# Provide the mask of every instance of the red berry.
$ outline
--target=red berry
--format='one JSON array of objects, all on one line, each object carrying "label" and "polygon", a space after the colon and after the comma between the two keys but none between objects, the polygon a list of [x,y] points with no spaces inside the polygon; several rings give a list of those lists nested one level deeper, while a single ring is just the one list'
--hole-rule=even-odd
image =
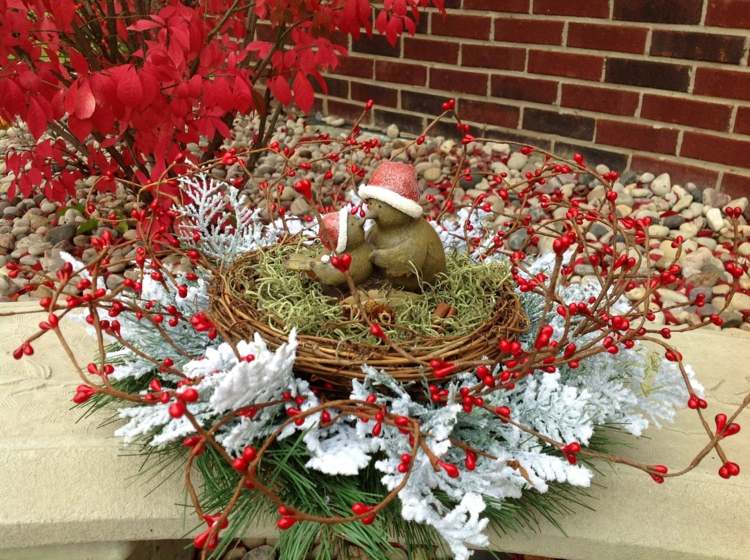
[{"label": "red berry", "polygon": [[183,402],[178,400],[171,404],[168,409],[169,414],[174,418],[179,418],[183,416],[186,410],[186,406]]}]

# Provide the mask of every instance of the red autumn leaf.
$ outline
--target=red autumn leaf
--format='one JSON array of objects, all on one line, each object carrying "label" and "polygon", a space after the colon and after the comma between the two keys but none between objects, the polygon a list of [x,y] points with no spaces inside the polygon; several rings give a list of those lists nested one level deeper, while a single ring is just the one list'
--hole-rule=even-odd
[{"label": "red autumn leaf", "polygon": [[75,100],[74,114],[79,119],[89,119],[93,113],[96,107],[96,101],[88,80],[83,79],[79,84],[76,95]]},{"label": "red autumn leaf", "polygon": [[386,38],[391,45],[395,46],[397,38],[403,30],[403,22],[401,17],[392,17],[388,23],[385,34]]},{"label": "red autumn leaf", "polygon": [[294,98],[298,107],[305,112],[308,112],[312,109],[314,101],[314,91],[309,81],[305,75],[300,72],[298,72],[295,78],[293,86],[294,92]]},{"label": "red autumn leaf", "polygon": [[242,76],[236,76],[234,82],[234,100],[236,109],[242,112],[248,111],[253,106],[253,98],[250,87],[246,81]]},{"label": "red autumn leaf", "polygon": [[23,92],[14,80],[7,79],[0,82],[0,85],[4,85],[5,89],[3,96],[3,104],[8,112],[11,114],[20,114],[24,108],[25,100]]},{"label": "red autumn leaf", "polygon": [[271,51],[273,47],[273,43],[266,41],[252,41],[246,46],[246,50],[250,52],[256,52],[259,58],[265,58]]},{"label": "red autumn leaf", "polygon": [[288,82],[284,76],[277,76],[270,79],[268,83],[268,87],[275,98],[283,105],[288,105],[292,99],[292,94]]},{"label": "red autumn leaf", "polygon": [[89,119],[81,120],[72,115],[68,118],[68,125],[71,131],[79,141],[84,142],[92,130],[93,122]]},{"label": "red autumn leaf", "polygon": [[153,20],[142,19],[127,27],[127,29],[131,31],[142,32],[158,28],[163,25]]},{"label": "red autumn leaf", "polygon": [[379,12],[379,13],[376,19],[375,24],[375,28],[379,33],[384,33],[387,27],[388,21],[388,16],[387,11],[384,9]]},{"label": "red autumn leaf", "polygon": [[139,77],[133,65],[128,65],[118,73],[116,90],[118,99],[124,106],[134,108],[140,105],[143,95],[143,88]]},{"label": "red autumn leaf", "polygon": [[29,99],[29,108],[26,117],[26,122],[31,133],[35,138],[39,138],[43,134],[47,127],[47,118],[45,113],[39,102],[38,102],[34,96]]},{"label": "red autumn leaf", "polygon": [[70,54],[70,61],[73,68],[78,75],[81,76],[87,75],[89,72],[89,66],[88,62],[84,56],[80,52],[73,50]]}]

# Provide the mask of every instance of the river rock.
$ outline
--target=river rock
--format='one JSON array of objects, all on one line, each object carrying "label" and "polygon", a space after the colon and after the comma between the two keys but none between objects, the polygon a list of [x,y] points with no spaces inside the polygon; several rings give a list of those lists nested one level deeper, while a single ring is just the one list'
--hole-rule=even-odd
[{"label": "river rock", "polygon": [[512,170],[522,170],[528,161],[528,157],[520,152],[514,152],[510,157],[506,165]]},{"label": "river rock", "polygon": [[302,216],[308,214],[310,210],[310,207],[307,201],[302,197],[297,197],[292,203],[290,207],[290,212],[296,216]]},{"label": "river rock", "polygon": [[77,228],[72,224],[66,224],[50,228],[46,235],[48,243],[55,245],[62,242],[66,242],[71,240],[75,234]]},{"label": "river rock", "polygon": [[702,201],[706,206],[711,207],[715,207],[720,208],[725,206],[731,199],[731,197],[725,193],[722,193],[713,188],[708,188],[703,191],[703,197]]},{"label": "river rock", "polygon": [[655,178],[651,183],[650,186],[651,189],[654,194],[659,196],[663,196],[670,192],[671,188],[671,181],[670,177],[668,173],[663,173]]},{"label": "river rock", "polygon": [[709,227],[714,231],[718,231],[722,228],[724,221],[721,212],[718,208],[712,208],[707,211],[705,216],[708,222]]},{"label": "river rock", "polygon": [[648,227],[648,233],[650,237],[664,237],[668,236],[669,232],[669,228],[662,225],[655,224]]},{"label": "river rock", "polygon": [[667,216],[661,220],[661,224],[671,230],[675,230],[679,228],[686,220],[686,218],[678,214]]},{"label": "river rock", "polygon": [[689,300],[687,296],[679,292],[669,289],[663,288],[657,289],[657,291],[665,306],[680,305],[688,304]]},{"label": "river rock", "polygon": [[276,557],[274,547],[268,545],[264,545],[253,549],[247,552],[241,560],[274,560]]},{"label": "river rock", "polygon": [[687,208],[692,204],[693,200],[693,196],[688,194],[679,198],[672,208],[673,212],[679,212]]},{"label": "river rock", "polygon": [[729,305],[729,309],[735,311],[743,311],[750,310],[750,295],[745,294],[740,292],[735,292]]},{"label": "river rock", "polygon": [[441,168],[437,166],[431,166],[424,170],[422,174],[423,178],[427,181],[432,182],[439,180],[441,178],[442,174]]}]

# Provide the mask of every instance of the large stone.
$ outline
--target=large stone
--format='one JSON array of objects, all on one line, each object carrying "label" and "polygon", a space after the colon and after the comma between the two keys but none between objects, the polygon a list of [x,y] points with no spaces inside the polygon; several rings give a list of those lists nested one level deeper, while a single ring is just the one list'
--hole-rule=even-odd
[{"label": "large stone", "polygon": [[519,152],[514,152],[510,157],[507,163],[508,167],[513,170],[521,170],[525,166],[528,161],[528,157],[526,155]]},{"label": "large stone", "polygon": [[47,233],[47,240],[50,244],[55,245],[59,243],[70,241],[73,237],[75,235],[76,229],[75,225],[71,224],[65,224],[51,228]]},{"label": "large stone", "polygon": [[693,196],[688,194],[683,196],[679,198],[672,208],[673,212],[679,212],[689,207],[693,201]]},{"label": "large stone", "polygon": [[0,249],[4,249],[9,251],[13,249],[15,245],[15,241],[14,236],[10,233],[0,234]]},{"label": "large stone", "polygon": [[276,556],[275,551],[273,546],[267,545],[262,545],[247,552],[244,556],[242,560],[275,560]]},{"label": "large stone", "polygon": [[735,311],[750,311],[750,295],[745,294],[740,292],[735,292],[733,295],[729,305],[729,309]]},{"label": "large stone", "polygon": [[658,176],[651,182],[650,187],[653,193],[659,196],[663,196],[670,192],[671,188],[671,181],[670,177],[668,173],[663,173]]},{"label": "large stone", "polygon": [[720,192],[713,188],[709,188],[702,191],[703,196],[702,202],[710,207],[714,207],[719,208],[723,207],[730,202],[731,198],[728,194]]},{"label": "large stone", "polygon": [[695,286],[709,287],[713,286],[723,277],[724,273],[723,266],[720,260],[713,256],[712,252],[705,247],[701,247],[682,258],[683,275],[689,282]]},{"label": "large stone", "polygon": [[689,301],[687,296],[679,292],[664,288],[662,288],[657,290],[657,291],[665,306],[680,305],[686,305]]},{"label": "large stone", "polygon": [[425,180],[431,182],[437,181],[441,178],[442,174],[441,168],[437,166],[431,166],[423,171],[422,175]]},{"label": "large stone", "polygon": [[707,211],[705,216],[708,222],[709,227],[714,231],[718,231],[722,228],[724,221],[721,212],[718,208],[712,208]]},{"label": "large stone", "polygon": [[306,200],[301,197],[297,197],[292,203],[290,209],[291,213],[297,216],[302,216],[308,214],[310,211],[310,207]]}]

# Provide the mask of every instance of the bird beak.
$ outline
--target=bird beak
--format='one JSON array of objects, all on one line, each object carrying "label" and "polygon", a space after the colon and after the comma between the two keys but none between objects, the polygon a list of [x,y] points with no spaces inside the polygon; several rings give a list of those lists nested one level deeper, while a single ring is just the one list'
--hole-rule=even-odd
[{"label": "bird beak", "polygon": [[365,219],[375,219],[377,216],[377,214],[374,208],[373,208],[368,205],[365,215]]}]

